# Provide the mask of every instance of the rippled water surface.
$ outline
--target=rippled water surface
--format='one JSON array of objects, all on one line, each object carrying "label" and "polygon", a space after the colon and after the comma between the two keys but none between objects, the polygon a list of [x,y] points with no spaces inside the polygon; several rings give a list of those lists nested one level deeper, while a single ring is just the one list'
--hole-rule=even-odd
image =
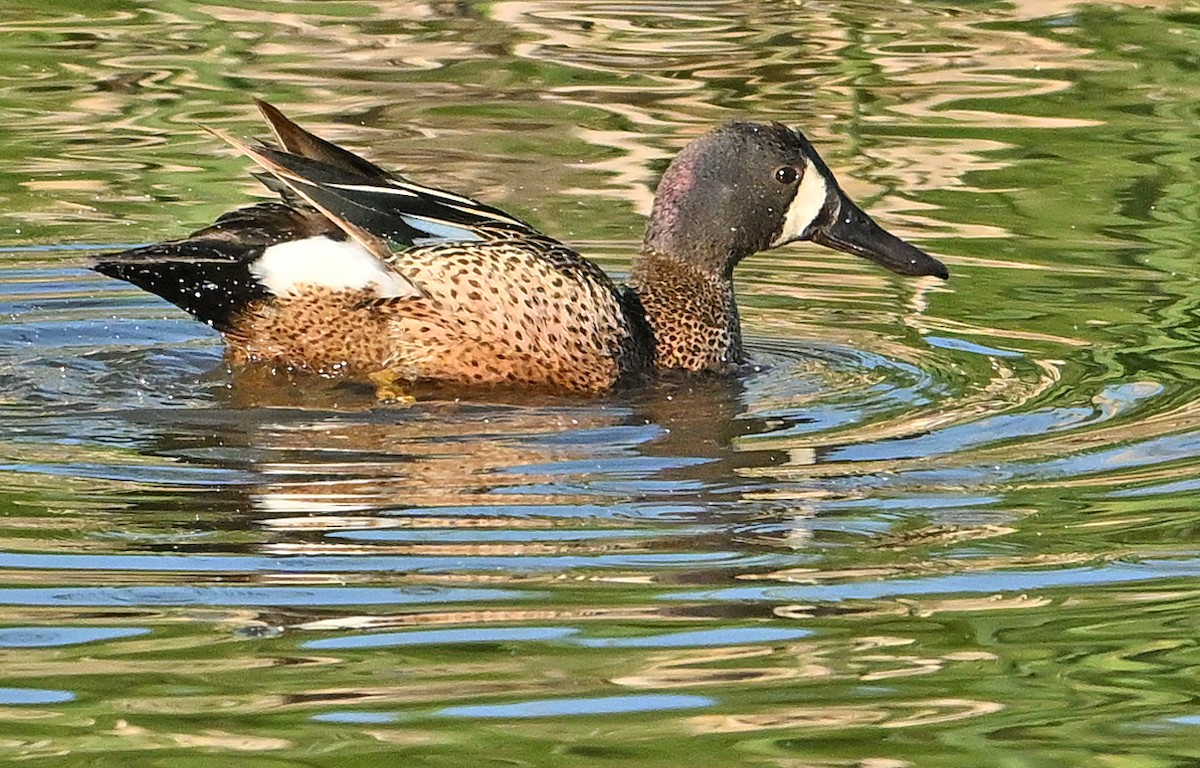
[{"label": "rippled water surface", "polygon": [[[8,0],[0,15],[0,606],[0,760],[28,765],[319,765],[1192,766],[1200,764],[1200,319],[1200,78],[1200,15],[1184,7],[1032,3],[734,3],[40,2]],[[87,271],[88,257],[106,249],[181,235],[258,193],[246,166],[197,125],[263,136],[250,97],[266,97],[320,132],[407,174],[502,205],[623,273],[636,249],[657,173],[689,138],[734,115],[803,126],[856,199],[888,227],[944,258],[954,278],[909,280],[812,246],[793,246],[751,258],[737,271],[743,320],[757,369],[738,380],[677,380],[597,398],[430,390],[410,407],[377,403],[370,389],[337,381],[227,369],[218,336],[159,299]]]}]

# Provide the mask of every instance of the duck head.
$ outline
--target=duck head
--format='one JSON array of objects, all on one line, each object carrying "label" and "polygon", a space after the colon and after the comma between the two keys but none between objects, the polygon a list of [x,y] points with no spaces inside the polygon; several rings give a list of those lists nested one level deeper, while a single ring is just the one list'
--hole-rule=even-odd
[{"label": "duck head", "polygon": [[796,241],[807,240],[868,259],[896,273],[913,276],[932,275],[946,280],[950,274],[941,262],[882,228],[844,194],[830,170],[804,135],[781,124],[732,122],[693,141],[674,159],[660,181],[645,239],[645,253],[685,262],[729,278],[735,265],[748,255]]}]

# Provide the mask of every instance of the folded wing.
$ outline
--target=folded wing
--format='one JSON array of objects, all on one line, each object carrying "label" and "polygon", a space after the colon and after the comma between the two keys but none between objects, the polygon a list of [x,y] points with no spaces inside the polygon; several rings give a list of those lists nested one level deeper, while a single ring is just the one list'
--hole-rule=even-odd
[{"label": "folded wing", "polygon": [[459,242],[497,239],[514,234],[543,237],[527,223],[499,209],[464,196],[417,184],[387,171],[300,128],[267,103],[258,102],[283,148],[249,144],[215,130],[211,131],[250,157],[289,191],[317,209],[378,257],[386,261],[398,249],[444,242]]},{"label": "folded wing", "polygon": [[93,267],[101,273],[127,281],[165,298],[221,331],[228,331],[240,311],[247,305],[315,285],[336,290],[367,289],[381,300],[420,297],[423,290],[397,266],[395,255],[415,247],[443,243],[504,240],[517,236],[545,239],[528,224],[501,210],[466,197],[411,182],[300,128],[271,105],[260,101],[259,107],[270,124],[280,146],[246,143],[212,130],[263,167],[259,179],[283,197],[283,203],[261,203],[234,211],[185,238],[101,256]]}]

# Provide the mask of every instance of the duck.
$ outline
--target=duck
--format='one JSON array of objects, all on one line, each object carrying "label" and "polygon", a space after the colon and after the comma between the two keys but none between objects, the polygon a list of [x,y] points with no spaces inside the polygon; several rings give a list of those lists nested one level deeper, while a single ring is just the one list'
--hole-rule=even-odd
[{"label": "duck", "polygon": [[747,362],[733,282],[737,265],[753,254],[804,240],[864,258],[900,275],[949,278],[945,264],[880,226],[846,195],[806,135],[779,122],[730,121],[692,140],[674,157],[659,181],[642,245],[623,285],[575,250],[512,214],[467,196],[417,183],[303,129],[270,103],[255,100],[276,140],[250,142],[207,128],[260,166],[255,176],[277,197],[222,214],[214,223],[185,237],[101,255],[92,269],[160,296],[221,333],[232,365],[252,363],[372,381],[384,397],[398,381],[456,385],[516,385],[595,393],[669,372],[730,374]]}]

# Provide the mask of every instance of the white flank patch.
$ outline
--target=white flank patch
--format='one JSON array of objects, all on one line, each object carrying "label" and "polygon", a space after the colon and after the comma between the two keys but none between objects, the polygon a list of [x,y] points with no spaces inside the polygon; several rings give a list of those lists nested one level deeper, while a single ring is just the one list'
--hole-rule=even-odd
[{"label": "white flank patch", "polygon": [[806,169],[796,193],[788,209],[780,236],[772,243],[772,247],[779,246],[797,239],[814,220],[825,204],[828,192],[826,182],[816,167],[810,164]]},{"label": "white flank patch", "polygon": [[310,238],[282,243],[268,247],[260,257],[249,266],[252,274],[276,296],[299,293],[306,286],[316,286],[337,290],[359,290],[373,286],[380,297],[404,297],[421,295],[418,289],[402,276],[391,270],[368,250],[352,240],[336,241],[324,236]]}]

